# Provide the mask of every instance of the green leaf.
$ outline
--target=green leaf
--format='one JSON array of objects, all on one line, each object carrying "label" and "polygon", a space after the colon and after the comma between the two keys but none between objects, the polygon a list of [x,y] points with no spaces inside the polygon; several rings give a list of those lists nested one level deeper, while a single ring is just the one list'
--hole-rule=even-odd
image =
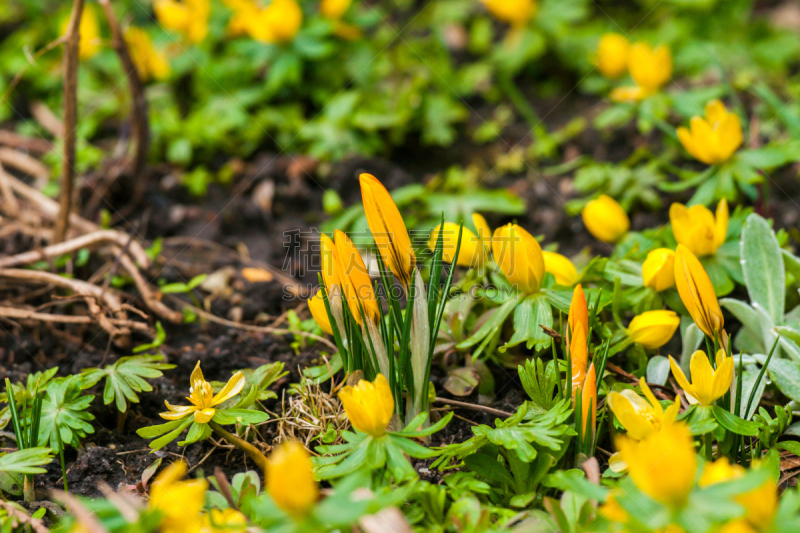
[{"label": "green leaf", "polygon": [[464,350],[469,349],[480,342],[486,337],[490,335],[494,335],[500,328],[508,316],[518,303],[518,299],[512,299],[501,306],[493,310],[492,314],[476,332],[468,338],[457,345],[457,349]]},{"label": "green leaf", "polygon": [[81,375],[83,388],[91,387],[101,379],[106,378],[103,399],[106,405],[116,401],[116,407],[121,412],[125,412],[129,403],[139,403],[138,393],[152,391],[152,387],[145,379],[155,379],[163,375],[161,370],[174,368],[175,365],[161,363],[164,356],[160,355],[142,355],[122,357],[114,363],[101,369],[93,368],[84,370]]},{"label": "green leaf", "polygon": [[43,447],[36,447],[3,454],[0,455],[0,472],[10,473],[27,474],[31,475],[44,473],[47,471],[40,467],[50,463],[52,459],[52,449]]},{"label": "green leaf", "polygon": [[[779,359],[773,358],[770,362],[768,369],[770,377],[781,392],[793,400],[800,401],[800,363],[784,359]],[[767,356],[757,356],[763,364]]]},{"label": "green leaf", "polygon": [[749,436],[753,437],[758,435],[759,424],[755,422],[744,420],[724,409],[716,405],[712,407],[714,416],[719,423],[726,429],[740,435]]},{"label": "green leaf", "polygon": [[553,316],[552,309],[544,294],[535,294],[525,298],[516,307],[514,318],[514,333],[511,339],[498,349],[502,354],[509,348],[525,342],[528,349],[533,348],[537,350],[547,347],[553,339],[546,334],[542,327],[552,328],[553,322]]},{"label": "green leaf", "polygon": [[747,218],[742,232],[741,245],[741,259],[745,282],[751,301],[762,306],[773,320],[774,324],[779,325],[783,323],[785,300],[785,274],[783,256],[781,249],[773,232],[766,220],[756,214],[752,214]]}]

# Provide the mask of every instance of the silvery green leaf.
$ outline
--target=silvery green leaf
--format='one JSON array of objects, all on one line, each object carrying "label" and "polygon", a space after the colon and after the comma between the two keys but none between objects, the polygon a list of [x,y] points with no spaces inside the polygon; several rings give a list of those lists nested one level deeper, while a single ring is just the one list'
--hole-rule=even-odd
[{"label": "silvery green leaf", "polygon": [[668,358],[660,355],[656,355],[648,361],[646,372],[647,378],[647,382],[661,385],[665,385],[670,373],[670,366]]},{"label": "silvery green leaf", "polygon": [[773,232],[766,220],[756,214],[751,214],[747,219],[742,232],[741,245],[741,258],[744,277],[750,298],[753,303],[761,305],[772,319],[775,324],[782,324],[785,305],[785,273],[783,257],[781,249]]}]

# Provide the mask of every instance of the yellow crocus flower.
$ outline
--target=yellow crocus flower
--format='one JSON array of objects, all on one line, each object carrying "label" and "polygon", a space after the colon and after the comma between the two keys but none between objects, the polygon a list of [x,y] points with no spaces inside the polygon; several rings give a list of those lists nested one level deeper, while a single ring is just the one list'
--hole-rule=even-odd
[{"label": "yellow crocus flower", "polygon": [[482,0],[482,2],[491,15],[498,20],[509,24],[516,28],[525,26],[534,14],[538,6],[535,0]]},{"label": "yellow crocus flower", "polygon": [[577,390],[582,386],[586,378],[588,369],[588,357],[587,334],[584,330],[582,323],[577,323],[571,333],[571,338],[569,346],[571,366],[572,386],[572,396],[574,402]]},{"label": "yellow crocus flower", "polygon": [[647,401],[630,389],[626,389],[621,392],[612,391],[608,396],[608,404],[617,419],[626,430],[629,438],[639,441],[658,431],[665,425],[672,423],[678,414],[680,406],[677,401],[669,406],[665,411],[647,384],[644,378],[640,378],[640,387]]},{"label": "yellow crocus flower", "polygon": [[674,269],[676,286],[682,301],[696,324],[705,334],[713,339],[723,336],[724,318],[712,283],[703,266],[694,254],[684,244],[679,244],[676,251]]},{"label": "yellow crocus flower", "polygon": [[727,111],[723,103],[718,100],[714,100],[706,104],[705,111],[705,118],[695,115],[690,121],[690,128],[681,127],[677,128],[677,135],[684,148],[696,159],[709,165],[721,164],[728,160],[742,144],[743,138],[742,128],[738,115]]},{"label": "yellow crocus flower", "polygon": [[325,234],[320,234],[320,268],[323,281],[330,295],[334,286],[341,286],[341,282],[339,274],[339,262],[337,250],[333,240]]},{"label": "yellow crocus flower", "polygon": [[208,21],[210,13],[210,0],[184,0],[180,1],[172,0],[155,0],[153,6],[156,17],[161,25],[167,29],[179,32],[189,42],[195,44],[203,41],[208,33]]},{"label": "yellow crocus flower", "polygon": [[589,335],[589,327],[588,308],[585,294],[580,283],[574,288],[568,314],[568,326],[567,337],[569,341],[571,335],[575,332],[578,325],[582,327],[585,335]]},{"label": "yellow crocus flower", "polygon": [[589,365],[584,382],[580,387],[581,393],[582,432],[585,430],[587,420],[591,420],[591,441],[594,441],[596,430],[597,404],[597,386],[596,371],[593,363]]},{"label": "yellow crocus flower", "polygon": [[730,389],[734,374],[734,362],[732,357],[726,357],[724,350],[719,350],[716,355],[716,369],[712,368],[710,361],[705,352],[698,350],[691,356],[690,365],[692,383],[689,382],[683,371],[673,358],[669,357],[671,369],[679,385],[685,392],[690,403],[699,403],[704,406],[712,405],[717,400],[726,394]]},{"label": "yellow crocus flower", "polygon": [[551,273],[554,277],[557,284],[564,286],[573,286],[580,278],[576,268],[572,262],[566,257],[555,252],[544,251],[542,252],[546,272]]},{"label": "yellow crocus flower", "polygon": [[607,243],[613,243],[618,241],[628,232],[630,225],[629,218],[618,202],[606,195],[601,195],[596,199],[588,202],[582,211],[582,217],[584,224],[589,232],[596,238],[601,241]]},{"label": "yellow crocus flower", "polygon": [[157,476],[150,488],[149,507],[160,512],[163,517],[158,529],[163,533],[199,533],[203,530],[206,520],[201,513],[205,503],[205,495],[208,485],[206,479],[182,480],[186,472],[186,464],[184,460],[179,460],[169,466]]},{"label": "yellow crocus flower", "polygon": [[166,420],[179,420],[193,413],[195,423],[207,423],[212,420],[219,405],[239,394],[245,385],[245,376],[240,372],[236,372],[228,381],[221,391],[214,395],[211,384],[205,380],[200,366],[202,364],[198,361],[190,377],[190,394],[187,398],[193,405],[185,406],[174,406],[165,400],[165,404],[169,411],[159,415]]},{"label": "yellow crocus flower", "polygon": [[353,317],[359,325],[363,325],[361,306],[368,319],[375,323],[379,320],[380,312],[368,271],[358,251],[350,240],[343,232],[336,230],[334,236],[334,240],[337,251],[336,255],[339,263],[339,277],[342,283],[343,294],[347,302]]},{"label": "yellow crocus flower", "polygon": [[680,318],[674,311],[668,310],[651,310],[638,315],[632,319],[627,329],[628,336],[631,341],[639,344],[648,349],[656,349],[661,347],[667,343],[674,335],[680,324]]},{"label": "yellow crocus flower", "polygon": [[268,6],[253,13],[252,18],[248,27],[248,31],[252,38],[258,41],[266,43],[283,44],[291,42],[302,26],[303,18],[303,10],[295,0],[273,0]]},{"label": "yellow crocus flower", "polygon": [[383,436],[394,412],[394,399],[389,384],[383,374],[378,374],[375,380],[371,382],[361,379],[356,386],[346,386],[339,392],[338,396],[344,408],[351,425],[357,430],[376,438]]},{"label": "yellow crocus flower", "polygon": [[328,334],[333,335],[333,331],[331,325],[327,312],[321,289],[320,289],[312,297],[307,300],[309,309],[316,323]]},{"label": "yellow crocus flower", "polygon": [[595,64],[599,72],[604,76],[608,78],[618,78],[627,71],[630,42],[625,36],[615,33],[607,33],[602,35],[599,41],[595,59]]},{"label": "yellow crocus flower", "polygon": [[642,266],[642,276],[644,286],[651,288],[659,292],[666,290],[675,286],[674,265],[675,252],[667,248],[659,248],[649,252],[647,257]]},{"label": "yellow crocus flower", "polygon": [[538,292],[545,273],[544,259],[541,248],[537,240],[528,232],[516,224],[508,224],[495,230],[492,240],[493,255],[497,263],[498,268],[503,272],[510,284],[516,286],[519,291],[525,294],[530,294]]},{"label": "yellow crocus flower", "polygon": [[663,425],[660,431],[651,433],[640,441],[621,436],[617,440],[617,447],[623,461],[627,464],[630,477],[640,489],[654,499],[673,508],[683,506],[693,486],[698,465],[698,461],[691,433],[685,424],[678,422]]},{"label": "yellow crocus flower", "polygon": [[[736,496],[734,500],[745,508],[745,516],[733,522],[743,531],[766,531],[770,529],[778,506],[778,499],[776,483],[770,479],[757,488]],[[698,483],[700,487],[705,487],[739,478],[745,475],[746,471],[743,467],[737,464],[731,464],[727,458],[723,457],[712,463],[706,464]],[[758,467],[755,463],[753,467]],[[733,531],[738,531],[734,527]]]},{"label": "yellow crocus flower", "polygon": [[133,27],[129,27],[125,33],[125,40],[128,46],[132,60],[135,65],[140,77],[142,81],[146,81],[150,79],[162,80],[168,77],[170,73],[170,66],[165,55],[154,48],[149,34],[144,29]]},{"label": "yellow crocus flower", "polygon": [[664,45],[659,45],[655,49],[646,43],[639,42],[632,45],[629,50],[628,57],[628,70],[636,85],[632,87],[620,87],[611,92],[611,99],[617,101],[639,101],[655,93],[670,80],[672,73],[672,57],[669,48]]},{"label": "yellow crocus flower", "polygon": [[491,251],[492,232],[490,227],[483,216],[478,213],[473,213],[472,217],[473,223],[476,229],[478,238],[479,238],[487,256]]},{"label": "yellow crocus flower", "polygon": [[340,19],[346,12],[349,8],[353,0],[321,0],[319,8],[320,12],[324,17],[335,20]]},{"label": "yellow crocus flower", "polygon": [[[465,227],[461,230],[461,225],[449,222],[445,222],[443,226],[442,240],[443,246],[443,260],[448,263],[453,263],[456,248],[458,241],[459,231],[461,231],[461,240],[458,257],[456,261],[457,265],[470,268],[476,268],[484,263],[485,259],[485,254],[483,245],[481,241],[475,234]],[[434,251],[438,241],[441,224],[432,230],[428,245],[431,250]]]},{"label": "yellow crocus flower", "polygon": [[719,203],[716,210],[716,217],[705,205],[694,205],[687,208],[684,204],[675,203],[671,205],[669,213],[673,234],[678,243],[682,244],[698,256],[714,255],[719,247],[725,242],[728,227],[729,213],[727,201],[723,199]]},{"label": "yellow crocus flower", "polygon": [[277,506],[290,515],[297,519],[303,519],[315,505],[319,496],[319,488],[314,476],[313,464],[309,455],[303,445],[295,441],[284,441],[271,453],[267,463],[265,484],[267,491]]},{"label": "yellow crocus flower", "polygon": [[405,287],[409,286],[416,263],[416,257],[405,224],[397,207],[386,188],[373,176],[363,172],[359,177],[364,208],[368,224],[374,240],[386,266],[397,276]]}]

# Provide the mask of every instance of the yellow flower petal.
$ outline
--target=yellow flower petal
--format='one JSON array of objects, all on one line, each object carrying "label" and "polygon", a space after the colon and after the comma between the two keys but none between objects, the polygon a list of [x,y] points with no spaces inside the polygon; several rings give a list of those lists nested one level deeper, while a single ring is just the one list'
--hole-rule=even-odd
[{"label": "yellow flower petal", "polygon": [[724,319],[711,281],[703,266],[694,254],[684,244],[679,244],[676,251],[674,267],[676,286],[682,301],[692,317],[696,325],[707,335],[713,339],[722,334],[724,323]]},{"label": "yellow flower petal", "polygon": [[680,387],[685,391],[691,392],[693,389],[681,367],[677,363],[672,356],[669,356],[670,366],[673,374]]},{"label": "yellow flower petal", "polygon": [[194,411],[194,418],[195,422],[203,424],[207,423],[214,417],[216,410],[213,408],[207,408],[203,409]]},{"label": "yellow flower petal", "polygon": [[557,284],[564,286],[573,286],[580,278],[576,268],[572,262],[566,257],[555,252],[543,251],[542,253],[546,272],[551,273],[554,277]]},{"label": "yellow flower petal", "polygon": [[479,238],[487,255],[491,252],[491,248],[492,232],[488,224],[483,216],[477,213],[473,213],[472,218],[474,224]]},{"label": "yellow flower petal", "polygon": [[508,279],[509,283],[525,294],[532,294],[538,292],[545,273],[544,259],[541,248],[537,240],[525,230],[516,224],[509,224],[495,230],[492,240],[492,251],[498,267]]},{"label": "yellow flower petal", "polygon": [[365,314],[369,320],[375,321],[379,320],[380,313],[370,277],[367,269],[359,253],[351,241],[343,232],[336,230],[334,237],[339,265],[339,274],[343,287],[343,294],[346,299],[352,315],[358,324],[362,325],[362,305]]},{"label": "yellow flower petal", "polygon": [[287,513],[297,518],[305,517],[315,505],[319,497],[319,487],[314,478],[313,464],[308,453],[302,445],[295,441],[285,441],[274,450],[268,460],[265,484],[267,491],[278,506]]},{"label": "yellow flower petal", "polygon": [[617,419],[627,432],[628,436],[636,440],[640,440],[644,438],[654,431],[652,424],[635,408],[633,404],[627,396],[617,392],[611,392],[608,396],[608,404]]},{"label": "yellow flower petal", "polygon": [[640,344],[647,349],[656,349],[666,344],[673,336],[680,324],[680,318],[674,311],[668,310],[651,310],[634,317],[629,325],[628,330],[628,336],[632,341]]},{"label": "yellow flower petal", "polygon": [[372,383],[361,379],[355,387],[346,386],[340,391],[338,396],[353,427],[357,430],[375,437],[383,436],[394,412],[394,399],[387,380],[381,373]]},{"label": "yellow flower petal", "polygon": [[[460,266],[471,268],[475,268],[483,264],[485,258],[484,249],[480,239],[465,226],[462,230],[459,224],[445,222],[443,228],[442,234],[443,252],[443,260],[448,263],[453,263],[456,247],[458,243],[459,232],[461,231],[461,240],[459,254],[456,263]],[[436,226],[431,233],[428,245],[431,251],[434,251],[439,238],[440,226]]]},{"label": "yellow flower petal", "polygon": [[644,286],[651,288],[659,292],[672,288],[675,284],[674,267],[674,251],[666,248],[659,248],[649,252],[647,257],[642,266],[642,277]]},{"label": "yellow flower petal", "polygon": [[582,212],[582,217],[584,224],[589,232],[596,238],[602,242],[611,243],[617,242],[626,234],[630,227],[630,223],[627,215],[620,205],[612,198],[606,195],[601,195],[598,198],[587,203]]},{"label": "yellow flower petal", "polygon": [[231,377],[223,388],[211,399],[211,406],[216,406],[221,404],[240,393],[245,385],[246,379],[240,370]]},{"label": "yellow flower petal", "polygon": [[630,42],[625,36],[615,33],[605,33],[600,39],[597,50],[595,60],[595,64],[602,75],[608,78],[616,78],[621,76],[627,71],[628,57]]},{"label": "yellow flower petal", "polygon": [[331,325],[327,312],[321,289],[315,293],[313,297],[308,299],[308,306],[313,318],[316,322],[324,331],[330,335],[333,335],[333,331]]}]

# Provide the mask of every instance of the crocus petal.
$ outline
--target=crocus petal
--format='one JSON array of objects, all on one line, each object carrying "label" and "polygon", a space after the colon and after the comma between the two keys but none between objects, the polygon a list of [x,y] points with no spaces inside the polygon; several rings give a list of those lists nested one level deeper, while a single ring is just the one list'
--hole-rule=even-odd
[{"label": "crocus petal", "polygon": [[211,401],[211,406],[219,405],[240,393],[244,386],[245,386],[246,380],[241,371],[238,371],[230,378],[222,390],[213,397]]},{"label": "crocus petal", "polygon": [[717,248],[724,243],[727,235],[729,212],[727,201],[723,198],[719,203],[717,207],[715,219],[715,239],[714,237],[715,244],[715,248]]}]

